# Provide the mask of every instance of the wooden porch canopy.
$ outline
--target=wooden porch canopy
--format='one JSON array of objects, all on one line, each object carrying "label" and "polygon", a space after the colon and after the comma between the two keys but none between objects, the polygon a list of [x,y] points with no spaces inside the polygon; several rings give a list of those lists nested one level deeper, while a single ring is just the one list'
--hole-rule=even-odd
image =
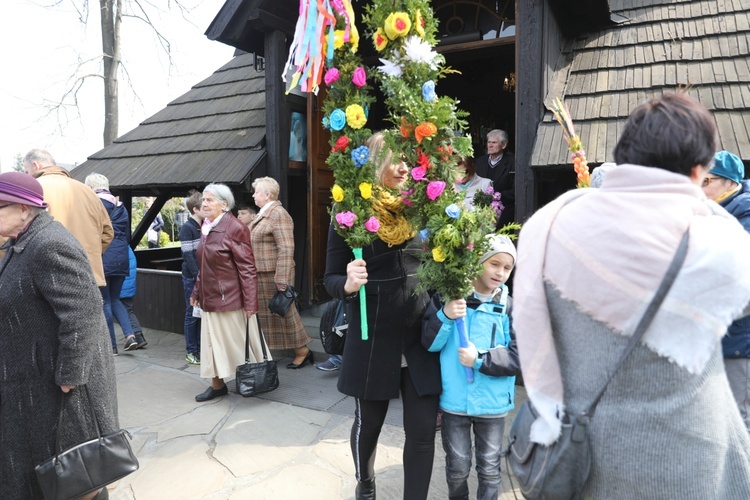
[{"label": "wooden porch canopy", "polygon": [[246,192],[250,190],[252,178],[265,175],[266,165],[265,73],[255,68],[253,54],[242,54],[236,56],[217,71],[138,126],[95,154],[71,172],[73,177],[83,182],[87,175],[95,172],[107,176],[111,189],[130,210],[133,196],[156,196],[157,199],[133,234],[132,241],[136,243],[141,240],[148,226],[170,197],[183,196],[192,188],[202,189],[208,183],[219,182],[238,187]]},{"label": "wooden porch canopy", "polygon": [[[609,0],[609,7],[616,24],[575,38],[568,38],[562,49],[546,102],[555,97],[563,97],[567,103],[590,162],[596,164],[613,160],[613,151],[629,113],[639,104],[654,96],[684,88],[712,112],[719,128],[721,147],[741,157],[746,165],[750,165],[750,125],[745,118],[750,111],[750,5],[746,2],[712,2],[692,1],[676,3],[666,0]],[[539,169],[571,167],[561,128],[548,110],[538,127],[530,166]]]}]

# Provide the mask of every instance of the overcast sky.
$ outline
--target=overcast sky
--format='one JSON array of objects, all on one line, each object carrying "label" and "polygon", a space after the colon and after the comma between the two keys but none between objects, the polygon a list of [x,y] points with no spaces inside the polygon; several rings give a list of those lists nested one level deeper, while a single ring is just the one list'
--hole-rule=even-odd
[{"label": "overcast sky", "polygon": [[[77,75],[100,72],[101,43],[97,0],[88,0],[93,9],[87,26],[83,26],[72,6],[74,1],[80,5],[83,0],[61,0],[61,6],[44,8],[55,0],[0,0],[0,141],[0,166],[4,172],[12,168],[15,156],[36,147],[48,149],[59,164],[81,163],[103,147],[103,84],[100,78],[89,78],[79,93],[80,112],[71,107],[64,113],[49,113],[44,105],[59,101],[69,86],[80,61],[98,60],[84,65]],[[120,112],[119,135],[123,135],[208,76],[231,59],[234,51],[232,47],[208,40],[204,33],[225,0],[182,0],[183,4],[195,7],[184,19],[177,10],[149,13],[153,22],[171,43],[173,64],[171,70],[167,58],[150,29],[141,22],[131,18],[124,18],[122,58],[131,82],[120,76]],[[152,2],[161,5],[169,2]]]}]

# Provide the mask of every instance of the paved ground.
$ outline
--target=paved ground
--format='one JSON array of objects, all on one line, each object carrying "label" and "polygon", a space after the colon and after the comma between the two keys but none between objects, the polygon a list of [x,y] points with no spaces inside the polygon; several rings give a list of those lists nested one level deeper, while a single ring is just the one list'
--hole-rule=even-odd
[{"label": "paved ground", "polygon": [[[319,371],[310,366],[294,371],[280,368],[280,389],[257,398],[243,398],[232,392],[228,396],[203,404],[196,403],[193,398],[208,386],[199,376],[199,367],[184,362],[184,338],[180,335],[146,329],[148,348],[116,356],[120,423],[133,434],[132,444],[142,465],[139,471],[110,486],[111,499],[264,499],[303,498],[307,500],[352,499],[356,484],[348,438],[352,422],[353,401],[336,390],[336,374]],[[403,480],[402,457],[403,434],[400,401],[393,401],[379,442],[376,469],[379,500],[401,499]],[[438,432],[430,498],[447,498],[444,471],[444,456]],[[502,500],[514,498],[504,474]],[[273,352],[281,368],[291,360],[282,352]],[[317,340],[313,345],[317,360],[324,361],[326,357]],[[304,319],[309,328],[313,331],[318,321],[313,312]],[[516,406],[525,400],[523,388],[518,386]],[[472,478],[471,488],[475,491],[476,483]]]}]

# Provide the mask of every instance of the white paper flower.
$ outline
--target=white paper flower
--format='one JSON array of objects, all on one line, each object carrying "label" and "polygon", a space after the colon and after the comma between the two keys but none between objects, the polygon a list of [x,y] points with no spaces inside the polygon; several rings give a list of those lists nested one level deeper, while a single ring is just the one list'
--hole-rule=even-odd
[{"label": "white paper flower", "polygon": [[440,55],[432,49],[431,45],[420,38],[419,36],[414,35],[405,40],[405,58],[415,63],[428,63],[433,70],[437,69],[438,63],[436,59]]},{"label": "white paper flower", "polygon": [[388,60],[380,58],[382,65],[376,69],[385,75],[398,78],[402,75],[402,67],[397,63],[392,62]]}]

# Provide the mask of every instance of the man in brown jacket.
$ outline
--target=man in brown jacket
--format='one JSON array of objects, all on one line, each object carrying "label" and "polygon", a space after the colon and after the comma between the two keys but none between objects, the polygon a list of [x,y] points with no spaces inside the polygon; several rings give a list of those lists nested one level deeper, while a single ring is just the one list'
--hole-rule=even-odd
[{"label": "man in brown jacket", "polygon": [[92,189],[80,182],[73,179],[65,168],[57,166],[54,159],[48,151],[33,148],[24,158],[24,169],[26,173],[34,176],[43,187],[45,201],[49,204],[48,212],[77,238],[87,253],[98,287],[106,286],[102,259],[102,255],[114,237],[114,231],[107,212],[103,205]]}]

